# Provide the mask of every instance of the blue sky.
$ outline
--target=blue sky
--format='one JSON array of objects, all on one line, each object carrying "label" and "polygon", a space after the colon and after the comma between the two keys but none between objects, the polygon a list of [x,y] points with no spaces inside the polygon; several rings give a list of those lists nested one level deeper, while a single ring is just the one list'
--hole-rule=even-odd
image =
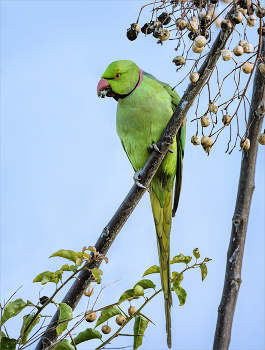
[{"label": "blue sky", "polygon": [[[81,250],[83,246],[94,245],[98,237],[132,186],[133,170],[120,144],[115,128],[116,101],[112,99],[98,99],[95,87],[108,64],[117,59],[132,59],[144,70],[174,86],[187,74],[187,70],[177,74],[172,60],[176,54],[173,41],[158,46],[154,37],[139,36],[133,43],[126,39],[126,29],[136,20],[141,6],[147,3],[143,1],[1,1],[1,301],[8,298],[19,286],[23,285],[17,296],[37,302],[41,285],[31,282],[40,272],[57,270],[64,262],[57,258],[47,259],[51,254],[60,249]],[[238,144],[232,155],[225,154],[230,131],[224,131],[208,157],[200,146],[194,147],[189,140],[196,131],[196,125],[189,122],[195,118],[195,106],[188,113],[187,134],[182,191],[178,211],[172,225],[171,240],[171,256],[179,254],[191,255],[193,249],[199,247],[202,256],[214,259],[208,265],[208,276],[202,283],[199,270],[190,271],[184,276],[183,285],[188,294],[186,305],[180,307],[174,295],[172,315],[173,349],[211,349],[222,291],[227,252],[236,197],[241,157]],[[242,274],[242,278],[233,325],[230,349],[264,349],[264,147],[259,146],[254,191],[248,228]],[[130,217],[108,253],[109,265],[102,264],[103,286],[122,278],[122,280],[104,290],[96,304],[100,307],[115,302],[123,292],[137,282],[148,267],[158,263],[155,231],[148,194],[146,194]],[[146,307],[145,313],[157,326],[149,325],[143,343],[143,349],[166,349],[166,338],[163,299],[161,295]],[[10,320],[5,324],[11,336],[15,336],[21,325],[20,320],[14,323]],[[233,65],[229,62],[219,62],[219,74],[224,77]],[[127,336],[112,342],[112,346],[126,346],[132,343]],[[231,80],[222,93],[223,103],[233,92]],[[207,109],[207,93],[201,97],[199,115]],[[76,309],[75,316],[85,310],[87,303],[85,296]],[[45,285],[40,295],[51,295],[55,285]],[[96,341],[79,346],[79,349],[94,349],[97,345]],[[250,28],[248,36],[256,43],[256,28]],[[189,82],[185,81],[176,89],[181,96]],[[148,10],[145,10],[141,25],[150,19]],[[243,111],[240,111],[241,125],[244,131]],[[239,41],[235,33],[231,48]],[[213,80],[211,92],[215,92],[217,87]],[[84,330],[88,325],[83,323],[78,330]],[[54,314],[53,305],[46,314]],[[159,285],[159,276],[152,278]],[[132,332],[132,325],[128,325],[127,332]],[[233,138],[237,128],[233,123]],[[60,302],[64,292],[55,300]],[[112,320],[110,324],[115,331],[115,324]],[[251,88],[246,95],[251,98]],[[140,300],[132,304],[139,306]]]}]

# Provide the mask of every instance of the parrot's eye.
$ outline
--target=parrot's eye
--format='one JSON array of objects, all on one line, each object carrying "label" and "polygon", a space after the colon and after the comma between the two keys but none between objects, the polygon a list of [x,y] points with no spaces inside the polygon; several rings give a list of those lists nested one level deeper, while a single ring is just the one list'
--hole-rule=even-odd
[{"label": "parrot's eye", "polygon": [[116,74],[115,76],[115,80],[116,79],[120,78],[121,74]]}]

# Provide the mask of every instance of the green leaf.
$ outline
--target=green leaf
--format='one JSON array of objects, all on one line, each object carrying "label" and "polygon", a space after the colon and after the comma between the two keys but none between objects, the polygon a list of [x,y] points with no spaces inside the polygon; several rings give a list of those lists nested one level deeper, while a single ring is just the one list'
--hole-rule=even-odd
[{"label": "green leaf", "polygon": [[77,266],[75,265],[70,265],[70,269],[75,273],[77,270]]},{"label": "green leaf", "polygon": [[103,275],[103,273],[100,269],[96,268],[92,269],[91,271],[93,275],[96,280],[96,281],[99,285],[101,282],[101,275]]},{"label": "green leaf", "polygon": [[75,350],[74,346],[70,344],[70,343],[68,339],[64,339],[58,344],[57,342],[52,348],[52,349],[61,350]]},{"label": "green leaf", "polygon": [[59,324],[56,329],[58,335],[61,335],[63,332],[67,327],[68,323],[72,318],[73,317],[72,308],[68,305],[64,303],[59,303],[60,312],[59,317]]},{"label": "green leaf", "polygon": [[208,262],[212,260],[213,259],[205,258],[203,262]]},{"label": "green leaf", "polygon": [[[63,271],[72,271],[72,269],[68,264],[64,264],[61,268],[60,270]],[[73,266],[75,265],[70,265]]]},{"label": "green leaf", "polygon": [[201,273],[202,279],[202,281],[206,278],[207,274],[207,266],[206,265],[202,263],[203,264],[200,264]]},{"label": "green leaf", "polygon": [[1,337],[0,349],[3,350],[15,350],[16,348],[16,343],[17,345],[16,339],[12,338],[12,339],[5,336],[6,337]]},{"label": "green leaf", "polygon": [[2,331],[1,332],[1,337],[6,337],[5,333]]},{"label": "green leaf", "polygon": [[181,281],[182,281],[184,276],[183,277],[183,273],[180,273],[180,274],[177,272],[172,272],[173,282],[173,288],[174,286],[176,287],[180,285]]},{"label": "green leaf", "polygon": [[[86,329],[86,330],[78,334],[74,339],[75,344],[78,345],[80,343],[93,339],[101,339],[102,337],[102,336],[97,330],[89,328]],[[73,344],[72,341],[71,344]]]},{"label": "green leaf", "polygon": [[77,253],[71,250],[62,250],[64,249],[60,250],[52,254],[50,257],[58,257],[56,256],[60,257],[65,258],[69,260],[74,262],[75,263],[78,256],[77,257]]},{"label": "green leaf", "polygon": [[97,320],[95,328],[109,319],[114,316],[119,315],[121,314],[120,310],[114,305],[102,310],[101,313],[101,315]]},{"label": "green leaf", "polygon": [[8,303],[5,308],[4,311],[1,321],[1,326],[10,318],[15,316],[19,313],[27,306],[34,305],[30,302],[28,300],[26,304],[21,298],[19,299],[14,300],[16,301],[10,302]]},{"label": "green leaf", "polygon": [[[60,279],[60,274],[58,274],[58,271],[61,271],[59,270],[54,273],[49,271],[45,271],[45,272],[39,274],[33,281],[34,282],[41,282],[42,285],[46,284],[48,282],[52,282],[58,284]],[[61,272],[62,274],[62,271]]]},{"label": "green leaf", "polygon": [[96,248],[93,246],[89,246],[86,250],[93,251],[91,252],[96,253]]},{"label": "green leaf", "polygon": [[191,261],[192,257],[190,256],[185,256],[182,254],[178,254],[180,255],[175,256],[172,261],[170,261],[171,264],[178,263],[183,263],[187,264]]},{"label": "green leaf", "polygon": [[135,284],[136,285],[134,286],[139,285],[145,289],[153,288],[154,290],[156,287],[156,286],[151,280],[147,279],[143,279],[141,280]]},{"label": "green leaf", "polygon": [[130,289],[126,291],[120,296],[122,297],[120,297],[118,302],[120,303],[124,301],[125,300],[126,300],[135,296],[134,291],[134,289]]},{"label": "green leaf", "polygon": [[[145,331],[147,327],[149,322],[147,319],[140,315],[136,315],[138,316],[135,316],[134,330],[134,340],[133,349],[135,350],[139,348],[142,344],[143,336]],[[139,334],[142,336],[137,336],[135,335]]]},{"label": "green leaf", "polygon": [[155,265],[151,266],[150,268],[145,271],[142,277],[147,276],[145,275],[156,273],[160,273],[160,267]]},{"label": "green leaf", "polygon": [[186,300],[187,293],[186,292],[182,287],[178,286],[174,286],[174,282],[173,285],[174,290],[176,293],[178,297],[180,304],[180,306],[183,306],[185,304]]},{"label": "green leaf", "polygon": [[198,248],[196,248],[193,250],[193,254],[196,259],[199,259],[200,258],[200,254]]},{"label": "green leaf", "polygon": [[141,286],[137,284],[136,284],[133,289],[134,289],[134,292],[135,296],[143,296],[144,294],[144,288]]},{"label": "green leaf", "polygon": [[[36,317],[36,318],[29,327],[25,333],[24,332],[24,331],[26,328],[30,323],[35,315],[35,313],[34,313],[27,315],[23,316],[23,323],[21,328],[20,335],[22,335],[21,344],[25,344],[27,341],[28,336],[30,332],[31,332],[35,325],[39,323],[41,315]],[[23,332],[23,335],[22,333]]]}]

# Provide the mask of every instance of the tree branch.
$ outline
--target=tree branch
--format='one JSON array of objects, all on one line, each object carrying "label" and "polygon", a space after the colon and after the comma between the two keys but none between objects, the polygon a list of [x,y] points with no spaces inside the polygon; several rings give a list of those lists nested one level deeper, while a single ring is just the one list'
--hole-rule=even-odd
[{"label": "tree branch", "polygon": [[[153,177],[168,151],[176,135],[184,120],[189,109],[192,105],[194,100],[207,80],[211,72],[215,66],[221,54],[221,50],[225,48],[225,45],[232,31],[220,31],[211,49],[199,70],[200,78],[196,84],[190,83],[174,112],[169,122],[157,144],[161,152],[153,151],[141,173],[141,184],[147,188],[140,188],[135,183],[128,194],[108,224],[103,230],[95,245],[96,249],[102,254],[106,255],[117,235],[148,188]],[[70,306],[74,310],[81,298],[85,290],[93,278],[89,271],[83,270],[78,277],[80,279],[75,281],[62,301]],[[48,327],[44,337],[52,342],[56,340],[58,336],[55,330],[50,330],[56,323],[58,319],[58,312],[53,317]],[[37,345],[36,350],[44,349],[45,347],[41,339]],[[101,262],[93,262],[91,266],[87,266],[91,269],[99,266]]]},{"label": "tree branch", "polygon": [[[223,292],[221,302],[218,309],[218,316],[214,341],[213,350],[223,350],[228,349],[230,342],[232,323],[238,294],[241,282],[241,272],[244,248],[248,221],[252,196],[255,187],[254,180],[257,153],[258,149],[258,137],[260,133],[265,112],[264,106],[265,100],[265,80],[257,67],[254,78],[251,106],[248,119],[250,147],[248,151],[243,150],[237,197],[234,215],[232,219],[232,228],[230,242],[227,254],[227,261],[225,278]],[[265,56],[265,40],[263,40],[261,51],[261,56]]]}]

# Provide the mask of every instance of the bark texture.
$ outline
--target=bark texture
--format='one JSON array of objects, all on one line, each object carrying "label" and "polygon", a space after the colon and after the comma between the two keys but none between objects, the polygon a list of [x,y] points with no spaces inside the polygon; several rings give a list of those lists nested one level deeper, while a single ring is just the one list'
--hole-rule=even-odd
[{"label": "bark texture", "polygon": [[[208,55],[199,70],[200,78],[196,84],[190,83],[185,92],[181,100],[157,144],[161,152],[153,151],[141,173],[141,184],[147,188],[145,189],[134,184],[130,191],[108,224],[103,230],[95,245],[96,249],[102,254],[106,255],[117,235],[142,197],[149,185],[153,177],[164,158],[185,118],[189,109],[193,103],[194,100],[207,80],[221,54],[221,50],[225,48],[226,42],[233,31],[220,31]],[[78,280],[75,281],[62,301],[70,306],[74,310],[81,298],[86,288],[91,282],[93,278],[89,271],[83,270],[78,276]],[[58,318],[58,312],[53,317],[44,335],[37,345],[36,350],[45,349],[58,338],[55,328]],[[91,268],[99,267],[100,262],[96,262],[87,267]]]},{"label": "bark texture", "polygon": [[[215,350],[224,350],[229,348],[233,318],[238,294],[241,282],[241,274],[243,255],[252,195],[255,187],[254,182],[255,170],[258,147],[258,137],[261,131],[264,114],[265,92],[265,81],[260,71],[256,68],[254,79],[251,105],[252,109],[250,109],[248,122],[249,130],[250,149],[247,151],[243,151],[238,189],[234,215],[232,219],[232,228],[230,242],[227,254],[227,261],[224,285],[221,301],[218,310],[218,316],[213,348]],[[265,40],[263,40],[261,54],[264,58],[265,52]]]}]

